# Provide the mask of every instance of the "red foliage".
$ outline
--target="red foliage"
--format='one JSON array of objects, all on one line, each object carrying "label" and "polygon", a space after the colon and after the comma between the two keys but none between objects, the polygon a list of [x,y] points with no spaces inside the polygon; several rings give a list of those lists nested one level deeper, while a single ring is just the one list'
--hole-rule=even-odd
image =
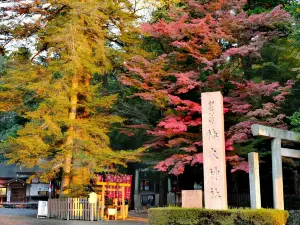
[{"label": "red foliage", "polygon": [[130,137],[135,135],[134,134],[134,133],[126,129],[121,129],[120,132],[121,133],[126,135]]},{"label": "red foliage", "polygon": [[[284,127],[283,119],[284,115],[280,113],[280,106],[294,83],[290,82],[283,86],[278,83],[267,83],[263,81],[258,83],[248,80],[243,76],[241,62],[246,57],[259,57],[259,53],[264,44],[280,34],[283,24],[291,22],[290,14],[278,7],[269,12],[249,16],[241,9],[246,1],[232,0],[199,1],[191,0],[186,0],[185,8],[173,8],[170,17],[171,21],[167,22],[163,19],[153,24],[143,24],[141,28],[145,34],[171,47],[165,53],[154,60],[148,60],[139,56],[126,63],[127,73],[121,77],[122,82],[126,85],[135,87],[139,91],[133,95],[151,101],[167,113],[154,129],[148,131],[148,133],[158,138],[150,146],[163,149],[178,147],[182,150],[182,154],[176,154],[159,163],[155,168],[162,171],[168,171],[176,175],[183,173],[185,165],[192,165],[203,162],[201,135],[201,116],[200,93],[208,91],[221,91],[224,96],[224,111],[227,121],[235,120],[235,123],[229,122],[226,131],[226,150],[232,155],[235,144],[246,142],[251,136],[250,126],[254,123],[258,123],[280,127]],[[249,170],[245,160],[236,155],[226,157],[233,166],[233,171],[240,170]]]}]

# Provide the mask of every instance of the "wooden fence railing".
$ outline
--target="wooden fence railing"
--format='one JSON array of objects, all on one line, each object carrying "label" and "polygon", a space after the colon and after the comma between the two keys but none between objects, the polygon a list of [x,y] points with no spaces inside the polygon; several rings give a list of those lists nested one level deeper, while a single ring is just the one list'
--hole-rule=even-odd
[{"label": "wooden fence railing", "polygon": [[228,205],[231,207],[250,207],[250,194],[246,193],[244,194],[228,194]]},{"label": "wooden fence railing", "polygon": [[63,199],[49,199],[48,202],[48,216],[51,218],[57,218],[69,220],[92,220],[90,221],[99,220],[100,218],[100,206],[101,208],[100,200],[97,201],[97,203],[89,203],[88,198],[67,198]]}]

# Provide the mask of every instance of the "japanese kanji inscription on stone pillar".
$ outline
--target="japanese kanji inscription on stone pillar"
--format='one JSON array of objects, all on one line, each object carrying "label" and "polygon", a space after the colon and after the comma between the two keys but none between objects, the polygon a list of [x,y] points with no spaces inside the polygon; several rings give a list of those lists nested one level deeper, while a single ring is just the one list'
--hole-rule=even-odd
[{"label": "japanese kanji inscription on stone pillar", "polygon": [[224,121],[223,100],[223,95],[219,92],[208,92],[201,94],[202,114],[202,125],[203,147],[204,186],[204,190],[205,208],[212,209],[228,209],[227,200],[226,168],[225,153]]}]

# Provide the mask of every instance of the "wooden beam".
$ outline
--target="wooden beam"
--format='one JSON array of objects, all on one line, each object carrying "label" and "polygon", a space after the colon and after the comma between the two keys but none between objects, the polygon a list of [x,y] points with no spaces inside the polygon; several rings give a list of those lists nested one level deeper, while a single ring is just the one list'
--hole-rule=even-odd
[{"label": "wooden beam", "polygon": [[300,150],[297,150],[285,148],[281,148],[281,155],[284,157],[296,158],[300,158]]},{"label": "wooden beam", "polygon": [[266,126],[255,124],[251,126],[251,129],[254,136],[261,136],[269,138],[279,138],[279,139],[291,141],[296,142],[300,142],[300,133],[284,130]]},{"label": "wooden beam", "polygon": [[121,210],[122,219],[125,220],[125,188],[123,187],[121,188],[122,194],[122,201],[121,205],[122,203]]},{"label": "wooden beam", "polygon": [[[116,192],[120,192],[122,191],[115,188],[105,188],[105,191],[112,191]],[[103,188],[101,187],[94,187],[95,192],[102,192]]]},{"label": "wooden beam", "polygon": [[105,187],[104,185],[101,195],[101,219],[104,220],[104,214],[105,200]]},{"label": "wooden beam", "polygon": [[115,186],[126,187],[130,187],[131,185],[132,184],[124,183],[109,182],[96,182],[96,185],[98,185],[102,186],[100,185],[105,186]]}]

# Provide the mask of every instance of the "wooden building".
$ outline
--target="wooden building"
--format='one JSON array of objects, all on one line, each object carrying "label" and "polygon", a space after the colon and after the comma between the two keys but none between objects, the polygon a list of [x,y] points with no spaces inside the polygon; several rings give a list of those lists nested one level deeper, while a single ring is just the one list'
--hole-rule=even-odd
[{"label": "wooden building", "polygon": [[0,203],[9,202],[13,203],[16,202],[28,202],[33,201],[44,200],[48,198],[48,194],[49,184],[39,182],[38,179],[34,179],[30,184],[26,183],[26,180],[38,170],[37,168],[32,169],[24,168],[14,165],[7,165],[1,162],[0,167]]},{"label": "wooden building", "polygon": [[163,173],[157,171],[148,167],[149,168],[136,168],[134,175],[134,209],[146,209],[150,207],[154,207],[170,205],[175,205],[175,194],[172,190],[171,180],[169,176]]}]

